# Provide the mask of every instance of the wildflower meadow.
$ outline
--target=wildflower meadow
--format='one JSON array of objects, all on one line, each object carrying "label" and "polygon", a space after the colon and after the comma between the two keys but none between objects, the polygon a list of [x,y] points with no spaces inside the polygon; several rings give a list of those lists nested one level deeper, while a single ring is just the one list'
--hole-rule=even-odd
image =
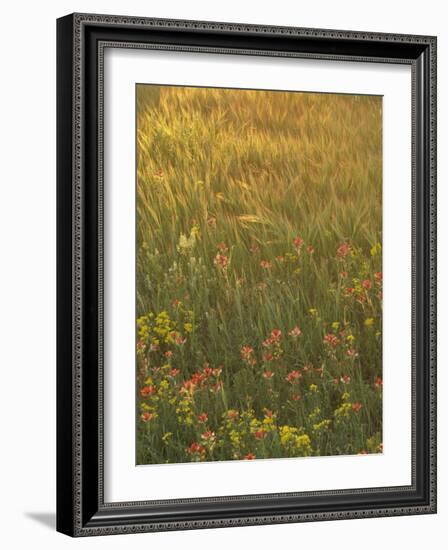
[{"label": "wildflower meadow", "polygon": [[382,453],[382,99],[374,96],[137,85],[136,359],[136,396],[137,464],[143,464]]}]

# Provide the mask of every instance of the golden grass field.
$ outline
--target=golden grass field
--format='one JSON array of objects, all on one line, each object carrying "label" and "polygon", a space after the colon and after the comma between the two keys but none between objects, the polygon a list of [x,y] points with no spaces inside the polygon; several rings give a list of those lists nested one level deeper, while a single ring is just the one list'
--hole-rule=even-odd
[{"label": "golden grass field", "polygon": [[137,421],[137,464],[372,453],[382,452],[382,106],[381,97],[328,94],[137,85]]}]

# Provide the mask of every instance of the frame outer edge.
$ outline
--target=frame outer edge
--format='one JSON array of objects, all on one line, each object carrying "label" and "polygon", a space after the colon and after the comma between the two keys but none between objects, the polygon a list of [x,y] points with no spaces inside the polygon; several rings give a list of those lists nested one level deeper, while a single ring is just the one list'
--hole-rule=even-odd
[{"label": "frame outer edge", "polygon": [[73,200],[72,193],[73,147],[72,135],[73,129],[72,113],[73,109],[73,85],[72,70],[73,54],[72,15],[57,20],[57,204],[57,458],[57,512],[56,527],[58,531],[70,535],[74,534],[73,518],[74,514],[74,492],[73,483],[74,463],[73,459],[74,437],[72,420],[74,411],[72,402],[74,389],[73,382],[74,372],[72,358],[72,290],[73,286],[72,223]]},{"label": "frame outer edge", "polygon": [[83,372],[82,349],[83,345],[82,332],[83,297],[82,293],[83,267],[84,260],[83,235],[84,215],[82,186],[83,182],[83,167],[84,147],[82,121],[84,106],[84,98],[83,65],[82,61],[83,51],[82,30],[83,24],[81,18],[74,14],[72,30],[73,40],[73,180],[73,312],[73,365],[74,373],[73,382],[74,386],[73,405],[73,436],[74,440],[73,459],[73,481],[74,499],[73,522],[73,537],[84,535],[82,512],[83,493],[82,480],[83,476],[82,413],[82,376]]},{"label": "frame outer edge", "polygon": [[430,513],[437,513],[437,37],[431,37],[429,47],[430,64],[429,69],[430,104],[429,109],[429,137],[430,146],[429,171],[429,191],[430,195],[429,214],[429,224],[430,228],[429,243],[430,252],[429,265],[429,300],[430,304],[429,335],[430,362],[429,366],[430,374],[430,397],[429,408],[430,451],[429,508]]},{"label": "frame outer edge", "polygon": [[[73,92],[70,103],[72,137],[70,141],[71,161],[61,160],[66,141],[67,109],[58,107],[58,140],[64,144],[58,151],[58,256],[61,256],[63,246],[70,244],[71,292],[67,292],[61,282],[67,282],[67,256],[58,259],[58,366],[58,393],[63,395],[58,397],[58,474],[64,482],[58,484],[58,530],[72,536],[87,536],[181,529],[196,529],[277,523],[316,521],[431,513],[436,511],[435,402],[436,325],[435,241],[436,157],[435,143],[436,129],[436,37],[314,29],[174,20],[166,20],[119,16],[83,14],[76,13],[58,20],[58,49],[70,43],[70,59],[61,52],[58,60],[58,95],[67,96],[67,72],[63,63],[73,62],[73,72],[70,79]],[[429,47],[430,59],[429,75],[430,97],[429,129],[426,136],[431,145],[429,164],[429,177],[430,197],[428,213],[430,255],[426,273],[430,276],[429,287],[429,334],[430,365],[429,426],[430,435],[429,500],[426,505],[331,512],[272,515],[191,521],[171,521],[98,527],[82,523],[82,357],[82,234],[82,156],[83,140],[81,123],[83,94],[82,41],[82,27],[90,23],[109,26],[135,26],[196,31],[207,30],[242,33],[285,34],[298,37],[348,39],[394,43],[411,43]],[[67,367],[61,356],[67,353],[67,341],[61,335],[69,314],[64,309],[70,302],[71,351],[70,392],[67,391]],[[64,223],[62,214],[63,204],[67,208],[67,183],[63,183],[70,173],[73,194],[70,204],[74,209]],[[67,413],[67,403],[62,403],[69,395],[72,417],[60,422],[61,413]],[[71,38],[62,36],[70,24]],[[66,434],[69,423],[71,442],[67,443]],[[67,225],[70,218],[70,233],[69,243]],[[70,488],[67,481],[67,472],[70,472]],[[67,448],[72,450],[68,459]]]},{"label": "frame outer edge", "polygon": [[225,32],[262,34],[267,35],[288,35],[297,37],[347,39],[363,41],[380,41],[395,43],[429,44],[435,40],[436,36],[424,35],[418,35],[347,30],[300,27],[279,25],[271,25],[209,21],[145,17],[120,15],[99,14],[80,12],[74,12],[73,17],[80,23],[90,23],[104,25],[118,25],[124,27],[144,27],[170,30],[213,31],[218,33]]}]

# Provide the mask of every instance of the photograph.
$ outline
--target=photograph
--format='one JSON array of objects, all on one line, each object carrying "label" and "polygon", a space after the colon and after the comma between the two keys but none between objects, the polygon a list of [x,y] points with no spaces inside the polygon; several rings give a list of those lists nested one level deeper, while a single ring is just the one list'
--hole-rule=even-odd
[{"label": "photograph", "polygon": [[178,86],[136,83],[136,461],[137,465],[174,463],[376,454],[383,452],[382,291],[382,245],[383,97],[373,95]]}]

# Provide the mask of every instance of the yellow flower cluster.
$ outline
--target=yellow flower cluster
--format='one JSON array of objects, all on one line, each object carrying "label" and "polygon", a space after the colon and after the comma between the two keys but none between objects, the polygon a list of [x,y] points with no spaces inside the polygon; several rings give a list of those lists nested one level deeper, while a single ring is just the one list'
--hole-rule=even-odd
[{"label": "yellow flower cluster", "polygon": [[172,336],[169,334],[174,331],[175,327],[175,323],[171,319],[166,311],[162,311],[157,315],[155,319],[155,323],[153,327],[153,331],[159,338],[158,344],[162,340],[169,344],[173,342]]},{"label": "yellow flower cluster", "polygon": [[328,430],[331,424],[331,420],[327,419],[325,419],[313,425],[313,431],[317,432],[321,431]]},{"label": "yellow flower cluster", "polygon": [[298,428],[285,425],[279,428],[280,441],[283,447],[284,447],[295,456],[310,456],[312,452],[311,441],[308,435],[301,432]]},{"label": "yellow flower cluster", "polygon": [[194,321],[194,312],[183,308],[180,304],[177,311],[179,319],[176,321],[171,318],[167,311],[163,310],[156,315],[151,312],[146,315],[140,316],[137,320],[137,333],[140,341],[153,346],[159,346],[162,344],[174,344],[183,340],[181,332],[179,332],[179,328],[189,334],[193,332],[195,328]]},{"label": "yellow flower cluster", "polygon": [[179,424],[189,426],[193,425],[193,421],[194,415],[192,407],[192,400],[188,397],[190,396],[186,396],[178,402],[178,406],[176,408],[177,419]]},{"label": "yellow flower cluster", "polygon": [[372,257],[376,256],[381,253],[382,248],[380,243],[377,243],[370,249],[370,253]]}]

